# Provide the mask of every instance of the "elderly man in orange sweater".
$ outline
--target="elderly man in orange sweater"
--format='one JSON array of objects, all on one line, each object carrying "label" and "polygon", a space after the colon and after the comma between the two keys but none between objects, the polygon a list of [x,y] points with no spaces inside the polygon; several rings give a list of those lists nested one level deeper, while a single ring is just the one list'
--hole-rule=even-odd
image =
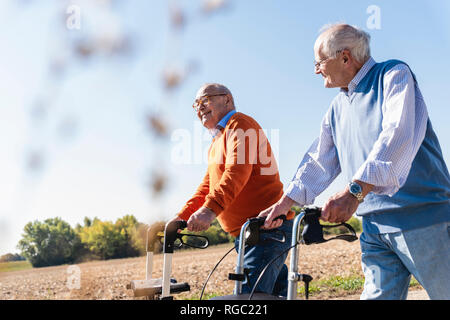
[{"label": "elderly man in orange sweater", "polygon": [[[257,216],[263,210],[276,203],[283,196],[283,186],[280,180],[276,161],[267,138],[259,124],[251,117],[235,110],[234,99],[229,89],[219,83],[204,84],[197,92],[193,108],[203,125],[209,130],[213,137],[208,156],[208,168],[205,176],[193,196],[172,220],[186,220],[189,231],[202,231],[208,229],[213,220],[217,218],[223,230],[235,237],[239,235],[241,227],[246,220]],[[243,283],[243,293],[249,293],[262,270],[269,261],[289,247],[292,227],[293,212],[289,212],[285,224],[280,220],[273,221],[270,226],[272,230],[264,230],[261,241],[257,245],[246,248],[244,259],[244,268],[248,269],[246,279]],[[266,272],[255,291],[281,296],[287,296],[287,268],[284,263],[287,253],[279,257]],[[287,234],[285,243],[270,241],[277,229]],[[236,249],[239,244],[236,238]]]}]

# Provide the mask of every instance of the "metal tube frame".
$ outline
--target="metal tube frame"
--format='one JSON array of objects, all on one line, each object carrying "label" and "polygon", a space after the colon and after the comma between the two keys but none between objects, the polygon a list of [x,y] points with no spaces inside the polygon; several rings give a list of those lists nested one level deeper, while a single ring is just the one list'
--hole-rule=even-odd
[{"label": "metal tube frame", "polygon": [[168,297],[170,297],[170,278],[172,270],[172,258],[173,254],[171,253],[166,253],[164,254],[163,265],[162,290],[161,297],[161,299]]},{"label": "metal tube frame", "polygon": [[[297,288],[299,279],[298,268],[298,245],[300,241],[301,236],[300,229],[301,224],[306,213],[302,210],[299,215],[296,216],[293,224],[291,245],[292,247],[290,250],[290,263],[288,277],[288,291],[287,300],[295,300],[297,296]],[[242,225],[241,230],[239,237],[239,244],[237,260],[235,271],[236,275],[244,275],[244,270],[243,263],[244,265],[245,243],[245,235],[247,231],[250,221],[248,221]],[[234,289],[233,294],[237,295],[242,294],[242,280],[236,280]]]},{"label": "metal tube frame", "polygon": [[[242,225],[241,230],[239,237],[239,244],[237,260],[235,271],[236,275],[244,275],[244,270],[243,263],[244,265],[245,244],[245,235],[247,231],[250,221],[248,220]],[[233,293],[233,294],[238,295],[242,293],[242,281],[236,279],[235,283],[235,287]]]},{"label": "metal tube frame", "polygon": [[150,250],[149,243],[149,233],[151,228],[149,228],[147,229],[146,240],[146,280],[150,280],[152,278],[153,262],[153,251]]},{"label": "metal tube frame", "polygon": [[287,300],[295,300],[297,296],[297,287],[299,279],[298,268],[298,244],[300,244],[300,240],[301,236],[300,229],[301,223],[306,213],[302,210],[299,215],[296,216],[294,220],[291,244],[292,247],[290,251],[290,263],[288,277],[288,287]]}]

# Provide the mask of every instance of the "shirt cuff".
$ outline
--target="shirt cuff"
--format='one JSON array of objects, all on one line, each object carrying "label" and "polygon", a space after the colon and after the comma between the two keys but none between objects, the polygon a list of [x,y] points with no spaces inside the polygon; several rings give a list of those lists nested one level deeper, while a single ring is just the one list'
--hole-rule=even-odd
[{"label": "shirt cuff", "polygon": [[203,206],[213,211],[216,215],[217,216],[224,211],[224,208],[217,203],[218,202],[212,199],[208,198],[207,198]]},{"label": "shirt cuff", "polygon": [[310,200],[307,199],[306,190],[306,189],[302,183],[298,181],[292,181],[288,186],[286,190],[285,195],[294,201],[295,201],[298,206],[303,206],[308,205],[313,203],[314,199]]},{"label": "shirt cuff", "polygon": [[371,192],[378,194],[392,196],[400,189],[399,181],[395,173],[392,162],[388,162],[377,160],[373,160],[364,164],[356,173],[353,177],[353,181],[358,180],[370,184],[375,185]]}]

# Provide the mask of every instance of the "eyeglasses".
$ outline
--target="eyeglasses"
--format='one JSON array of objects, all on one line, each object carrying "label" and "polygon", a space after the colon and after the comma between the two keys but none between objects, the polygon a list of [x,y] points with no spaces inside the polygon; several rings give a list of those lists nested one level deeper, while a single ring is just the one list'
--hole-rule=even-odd
[{"label": "eyeglasses", "polygon": [[210,101],[210,97],[219,96],[224,96],[228,94],[214,94],[212,95],[207,95],[195,100],[193,106],[192,106],[195,111],[198,112],[198,111],[202,105],[206,105],[205,106],[209,105]]},{"label": "eyeglasses", "polygon": [[319,62],[315,61],[314,62],[315,70],[319,69],[322,65],[324,63],[330,59],[335,58],[336,58],[337,55],[341,52],[345,50],[346,49],[344,49],[336,51],[335,56],[336,57],[330,57],[320,60]]},{"label": "eyeglasses", "polygon": [[328,60],[332,58],[330,57],[328,57],[328,58],[320,60],[319,62],[314,61],[315,70],[320,69],[321,65]]}]

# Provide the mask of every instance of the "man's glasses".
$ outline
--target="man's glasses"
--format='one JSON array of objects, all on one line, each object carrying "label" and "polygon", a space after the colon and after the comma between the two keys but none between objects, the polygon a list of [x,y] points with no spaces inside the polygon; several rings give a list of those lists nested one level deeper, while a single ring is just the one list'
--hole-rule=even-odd
[{"label": "man's glasses", "polygon": [[195,111],[198,112],[198,111],[202,105],[208,106],[210,102],[210,97],[219,96],[224,96],[227,94],[214,94],[212,95],[207,95],[195,100],[193,106],[192,106]]},{"label": "man's glasses", "polygon": [[318,61],[314,61],[315,70],[321,69],[320,68],[322,65],[324,63],[330,59],[335,58],[338,54],[345,50],[346,49],[341,49],[343,50],[337,50],[335,56],[335,57],[329,57],[321,60],[317,62]]},{"label": "man's glasses", "polygon": [[320,69],[321,65],[328,60],[332,58],[330,57],[328,57],[328,58],[320,60],[319,62],[314,61],[314,65],[316,70]]}]

